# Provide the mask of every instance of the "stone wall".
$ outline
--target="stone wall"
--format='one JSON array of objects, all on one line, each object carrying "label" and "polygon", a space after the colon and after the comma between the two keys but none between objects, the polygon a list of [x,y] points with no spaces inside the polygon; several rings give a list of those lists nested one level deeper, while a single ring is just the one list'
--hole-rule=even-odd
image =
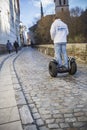
[{"label": "stone wall", "polygon": [[[67,48],[68,56],[71,56],[72,58],[72,56],[76,58],[76,60],[82,62],[87,63],[87,43],[77,43],[79,44],[75,43],[77,44],[73,43],[75,44],[67,44]],[[52,45],[36,45],[35,47],[40,51],[44,53],[45,54],[49,55],[54,56],[54,46]]]},{"label": "stone wall", "polygon": [[7,52],[7,50],[6,45],[0,44],[0,54],[3,54]]}]

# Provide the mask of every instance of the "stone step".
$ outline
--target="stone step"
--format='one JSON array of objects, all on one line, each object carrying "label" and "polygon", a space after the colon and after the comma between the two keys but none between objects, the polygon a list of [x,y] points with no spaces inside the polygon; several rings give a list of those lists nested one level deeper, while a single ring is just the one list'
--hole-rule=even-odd
[{"label": "stone step", "polygon": [[19,109],[21,120],[23,125],[31,124],[35,122],[34,121],[31,114],[27,105],[23,105],[22,107],[21,105],[21,109],[20,107]]}]

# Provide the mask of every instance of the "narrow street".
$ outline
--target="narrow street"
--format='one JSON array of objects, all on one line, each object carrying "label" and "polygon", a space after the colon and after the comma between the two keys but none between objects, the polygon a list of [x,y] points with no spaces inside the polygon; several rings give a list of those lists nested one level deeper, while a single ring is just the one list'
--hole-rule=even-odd
[{"label": "narrow street", "polygon": [[[36,50],[29,47],[25,48],[24,48],[17,54],[13,53],[4,58],[3,64],[0,64],[0,112],[0,130],[23,130],[21,129],[28,130],[87,130],[87,65],[83,64],[77,64],[78,68],[77,73],[73,76],[72,76],[68,74],[58,74],[57,78],[52,78],[49,74],[48,70],[48,66],[49,62],[52,58],[41,53]],[[10,117],[9,118],[9,114],[3,115],[4,112],[8,113],[12,112]]]}]

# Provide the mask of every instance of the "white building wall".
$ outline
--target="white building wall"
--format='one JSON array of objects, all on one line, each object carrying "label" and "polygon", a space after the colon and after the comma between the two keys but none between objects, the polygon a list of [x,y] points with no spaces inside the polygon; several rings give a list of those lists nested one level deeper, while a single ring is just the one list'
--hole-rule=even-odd
[{"label": "white building wall", "polygon": [[[0,0],[0,44],[6,44],[7,40],[10,40],[12,44],[16,39],[17,41],[17,36],[19,39],[19,32],[17,27],[17,31],[16,29],[16,25],[17,26],[19,27],[20,19],[19,13],[18,15],[15,11],[14,1],[16,0],[5,0]],[[17,16],[18,18],[18,23],[17,20]],[[11,1],[12,1],[12,5],[11,2]]]},{"label": "white building wall", "polygon": [[28,37],[27,35],[27,31],[25,31],[23,32],[24,40],[24,44],[27,45],[27,41]]},{"label": "white building wall", "polygon": [[[4,1],[5,0],[0,0],[0,43],[3,44],[4,43],[7,36],[9,35],[10,31],[10,26],[8,22],[8,17],[9,5],[9,1],[8,0]],[[4,38],[3,39],[3,37],[4,37]]]}]

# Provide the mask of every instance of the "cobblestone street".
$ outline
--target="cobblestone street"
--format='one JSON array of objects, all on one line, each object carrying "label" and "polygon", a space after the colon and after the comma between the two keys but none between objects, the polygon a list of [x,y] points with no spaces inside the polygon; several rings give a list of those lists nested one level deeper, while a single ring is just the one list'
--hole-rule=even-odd
[{"label": "cobblestone street", "polygon": [[39,52],[36,51],[31,49],[26,49],[17,59],[15,63],[15,66],[17,74],[18,74],[19,80],[22,86],[25,97],[26,98],[28,103],[34,119],[35,119],[37,126],[44,130],[46,129],[45,126],[49,129],[53,129],[77,128],[81,128],[81,130],[83,130],[85,126],[87,129],[87,67],[78,67],[78,71],[75,76],[65,75],[60,75],[56,78],[51,78],[48,72],[48,66],[50,59],[51,58],[48,58],[44,55]]},{"label": "cobblestone street", "polygon": [[[30,48],[24,48],[16,57],[16,54],[12,56],[12,64],[14,71],[16,75],[17,76],[13,77],[13,82],[16,84],[14,88],[15,92],[15,96],[17,104],[17,105],[20,115],[21,122],[24,130],[87,130],[87,65],[81,64],[77,64],[78,68],[77,73],[73,76],[72,76],[67,73],[68,74],[58,74],[57,78],[52,78],[49,74],[48,70],[48,66],[49,62],[52,58],[41,53],[36,50],[29,47]],[[17,117],[18,119],[19,121],[19,117]],[[21,130],[21,127],[20,129],[17,130]]]}]

